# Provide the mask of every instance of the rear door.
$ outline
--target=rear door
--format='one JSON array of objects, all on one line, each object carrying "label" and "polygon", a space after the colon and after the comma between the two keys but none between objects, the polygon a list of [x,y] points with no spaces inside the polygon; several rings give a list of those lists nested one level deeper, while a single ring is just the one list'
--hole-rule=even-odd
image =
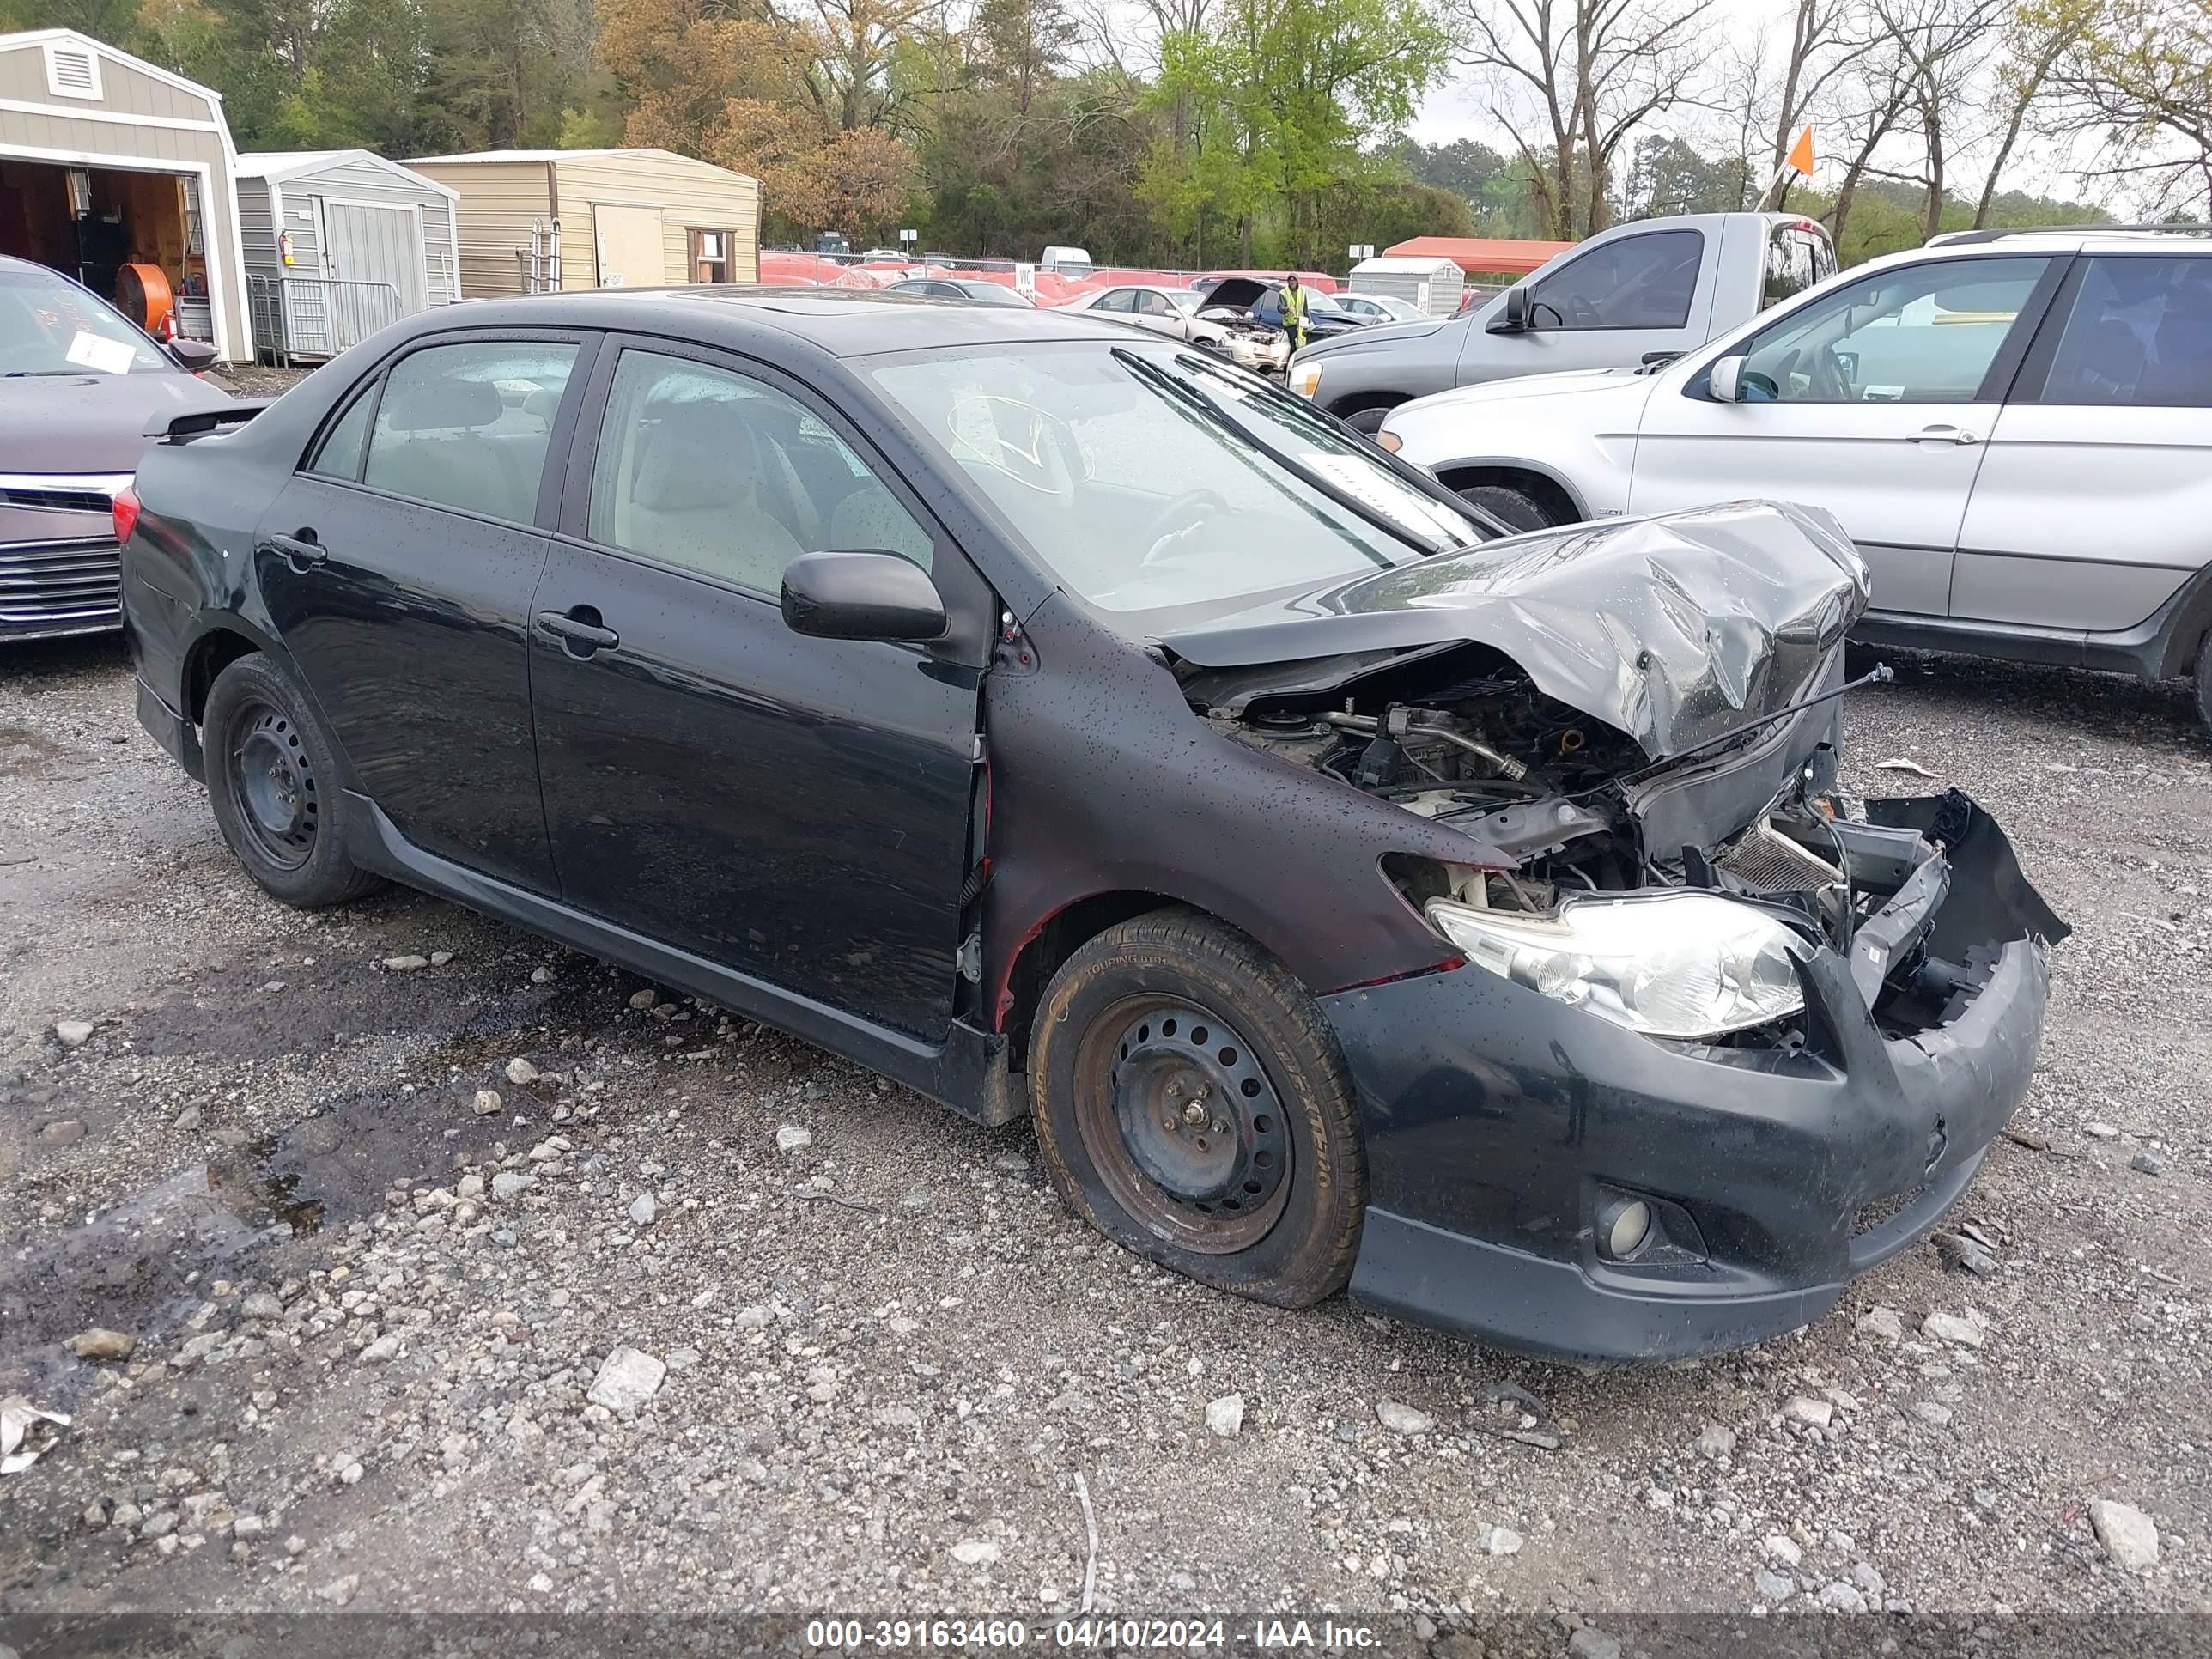
[{"label": "rear door", "polygon": [[1653,390],[1638,438],[1628,506],[1632,513],[1668,511],[1754,495],[1802,502],[1835,513],[1869,565],[1875,609],[1911,614],[1945,615],[1959,532],[2001,399],[2064,263],[2043,254],[1937,260],[1875,272],[1778,319],[1739,348],[1746,401],[1722,404],[1709,395],[1709,370],[1677,371]]},{"label": "rear door", "polygon": [[408,841],[440,857],[542,893],[555,886],[538,785],[530,708],[527,618],[560,489],[556,457],[573,423],[591,337],[558,331],[432,337],[374,374],[338,408],[259,526],[254,555],[260,592],[273,624],[362,787]]},{"label": "rear door", "polygon": [[1965,619],[2097,633],[2126,629],[2149,618],[2212,555],[2212,258],[2128,252],[2078,259],[1994,424],[1962,530],[1951,589],[1950,614]]},{"label": "rear door", "polygon": [[1682,351],[1705,341],[1717,252],[1701,230],[1680,227],[1622,236],[1600,243],[1534,282],[1530,290],[1531,326],[1520,332],[1491,332],[1486,326],[1468,330],[1459,374],[1460,384],[1558,371],[1638,365],[1649,353]]},{"label": "rear door", "polygon": [[762,364],[667,341],[628,339],[604,354],[571,468],[562,521],[532,608],[532,674],[540,775],[562,896],[568,904],[799,995],[919,1036],[942,1037],[951,1020],[978,722],[979,673],[917,647],[807,638],[786,627],[778,604],[783,568],[802,551],[838,547],[896,551],[931,569],[949,609],[975,611],[974,638],[988,637],[989,595],[914,496],[848,424],[803,388]]}]

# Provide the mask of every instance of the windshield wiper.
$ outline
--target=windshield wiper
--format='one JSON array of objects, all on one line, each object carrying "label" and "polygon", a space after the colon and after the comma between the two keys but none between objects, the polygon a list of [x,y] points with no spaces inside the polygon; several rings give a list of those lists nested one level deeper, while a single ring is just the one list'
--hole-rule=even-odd
[{"label": "windshield wiper", "polygon": [[1111,347],[1111,355],[1153,389],[1196,409],[1212,422],[1251,447],[1313,489],[1372,526],[1430,556],[1460,550],[1442,541],[1425,538],[1252,433],[1195,387],[1126,347]]},{"label": "windshield wiper", "polygon": [[64,368],[61,369],[23,369],[7,371],[0,374],[0,378],[76,378],[91,372],[84,369]]}]

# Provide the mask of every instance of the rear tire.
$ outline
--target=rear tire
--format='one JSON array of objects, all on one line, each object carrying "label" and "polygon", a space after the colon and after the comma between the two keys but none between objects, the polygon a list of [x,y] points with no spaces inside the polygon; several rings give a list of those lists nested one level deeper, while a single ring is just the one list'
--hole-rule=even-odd
[{"label": "rear tire", "polygon": [[2212,635],[2199,642],[2195,673],[2197,700],[2200,717],[2209,731],[2212,731]]},{"label": "rear tire", "polygon": [[1133,1253],[1214,1287],[1280,1306],[1306,1306],[1334,1294],[1348,1281],[1360,1236],[1368,1189],[1353,1091],[1333,1030],[1301,984],[1251,939],[1216,921],[1186,909],[1151,912],[1108,930],[1080,948],[1054,977],[1037,1015],[1029,1066],[1033,1113],[1042,1158],[1062,1198],[1100,1232]]},{"label": "rear tire", "polygon": [[349,815],[335,753],[305,696],[289,675],[262,654],[244,655],[224,669],[208,694],[202,743],[212,809],[225,840],[256,884],[285,903],[301,908],[323,908],[358,898],[382,885],[381,878],[355,866],[344,852]]},{"label": "rear tire", "polygon": [[1553,519],[1534,497],[1519,489],[1505,485],[1482,484],[1459,490],[1462,499],[1492,515],[1516,534],[1553,527]]}]

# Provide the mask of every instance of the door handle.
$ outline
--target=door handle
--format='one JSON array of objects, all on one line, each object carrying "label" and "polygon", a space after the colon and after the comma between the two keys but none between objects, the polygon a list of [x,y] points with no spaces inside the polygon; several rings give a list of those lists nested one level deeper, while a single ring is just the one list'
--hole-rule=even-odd
[{"label": "door handle", "polygon": [[259,538],[262,550],[284,556],[295,568],[319,565],[328,561],[328,550],[319,542],[311,528],[303,527],[295,534],[267,533]]},{"label": "door handle", "polygon": [[562,639],[573,655],[587,656],[598,650],[615,647],[620,643],[617,633],[602,625],[597,609],[587,605],[577,605],[565,613],[544,610],[535,616],[538,624],[548,633]]},{"label": "door handle", "polygon": [[1906,441],[1914,443],[1934,442],[1946,442],[1959,446],[1971,446],[1981,441],[1975,434],[1947,423],[1930,424],[1913,434],[1908,434]]}]

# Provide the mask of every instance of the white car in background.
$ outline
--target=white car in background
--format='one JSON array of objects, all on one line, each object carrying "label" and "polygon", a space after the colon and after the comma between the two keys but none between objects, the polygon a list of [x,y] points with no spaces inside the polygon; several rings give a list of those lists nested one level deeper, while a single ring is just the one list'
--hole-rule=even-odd
[{"label": "white car in background", "polygon": [[1495,380],[1421,398],[1389,410],[1377,440],[1518,530],[1760,497],[1825,507],[1841,521],[1870,568],[1873,606],[1854,633],[1862,641],[2166,678],[2194,672],[2200,708],[2212,720],[2212,239],[2150,228],[1966,232],[1844,272],[1670,362]]},{"label": "white car in background", "polygon": [[1206,296],[1196,291],[1156,285],[1127,284],[1103,289],[1069,302],[1066,308],[1081,310],[1131,324],[1165,336],[1216,349],[1226,349],[1227,331],[1218,325],[1200,319],[1197,313]]},{"label": "white car in background", "polygon": [[1339,292],[1329,296],[1336,307],[1355,316],[1379,325],[1431,321],[1431,314],[1412,302],[1395,296]]}]

